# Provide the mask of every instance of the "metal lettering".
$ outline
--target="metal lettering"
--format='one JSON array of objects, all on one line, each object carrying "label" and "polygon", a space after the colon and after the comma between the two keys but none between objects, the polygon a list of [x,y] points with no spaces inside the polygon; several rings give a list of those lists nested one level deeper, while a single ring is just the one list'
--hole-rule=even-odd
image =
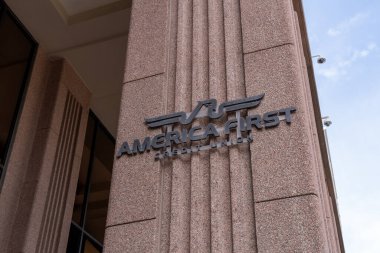
[{"label": "metal lettering", "polygon": [[280,115],[284,114],[285,115],[286,123],[289,124],[292,122],[291,112],[292,113],[296,111],[296,108],[292,107],[288,107],[290,108],[287,108],[279,110]]},{"label": "metal lettering", "polygon": [[198,141],[206,138],[202,135],[194,135],[194,132],[203,129],[199,126],[194,126],[196,127],[191,128],[189,132],[189,137],[191,141]]},{"label": "metal lettering", "polygon": [[164,133],[156,135],[152,140],[152,144],[151,142],[153,148],[156,149],[162,148],[165,147],[166,143],[165,133],[164,135]]},{"label": "metal lettering", "polygon": [[252,116],[247,116],[246,120],[247,124],[247,130],[252,130],[253,125],[255,128],[259,130],[262,129],[263,125],[262,127],[262,120],[260,115],[254,115]]},{"label": "metal lettering", "polygon": [[265,128],[269,128],[278,126],[280,122],[278,116],[278,111],[271,111],[273,112],[269,112],[265,113],[263,117],[264,121]]},{"label": "metal lettering", "polygon": [[[134,140],[132,150],[126,141],[120,147],[116,155],[117,159],[125,154],[132,155],[155,149],[162,149],[155,154],[155,159],[160,160],[169,157],[174,157],[183,154],[190,154],[211,149],[245,143],[253,143],[253,139],[252,132],[253,128],[260,130],[264,128],[270,128],[278,126],[281,120],[285,120],[288,125],[292,122],[292,115],[297,109],[293,107],[284,108],[276,111],[267,112],[262,115],[249,115],[243,118],[241,116],[241,110],[251,109],[258,106],[265,95],[263,94],[257,96],[231,101],[225,102],[217,106],[217,101],[214,99],[210,99],[199,102],[191,113],[179,112],[152,118],[146,119],[145,122],[150,128],[163,127],[162,130],[166,132],[158,134],[152,138],[146,137],[142,143],[137,139]],[[223,127],[219,127],[212,123],[208,123],[205,127],[200,126],[188,127],[178,127],[182,130],[172,130],[175,124],[188,125],[193,122],[195,118],[208,117],[210,122],[214,119],[218,119],[230,112],[236,112],[235,119],[231,119],[226,122]],[[199,141],[214,138],[209,144],[198,142],[198,145],[191,146],[191,141]],[[216,141],[218,136],[225,135],[225,140]],[[231,139],[230,135],[232,131],[236,131],[236,137]],[[189,147],[178,147],[177,145],[185,144],[190,143]],[[247,132],[246,137],[243,137],[242,132]]]},{"label": "metal lettering", "polygon": [[119,151],[117,153],[117,158],[118,158],[125,154],[131,155],[132,153],[129,147],[128,142],[124,142],[119,149]]},{"label": "metal lettering", "polygon": [[180,135],[178,131],[174,131],[172,132],[168,132],[166,135],[166,146],[171,146],[171,143],[174,141],[175,144],[179,144],[181,143],[180,140]]},{"label": "metal lettering", "polygon": [[238,119],[231,119],[233,120],[229,120],[225,123],[224,132],[227,135],[229,135],[231,130],[234,129],[236,129],[238,125],[237,120]]},{"label": "metal lettering", "polygon": [[215,137],[219,137],[220,135],[214,125],[210,123],[206,127],[205,132],[203,136],[205,139],[209,137],[211,135],[213,135]]},{"label": "metal lettering", "polygon": [[146,150],[150,150],[151,146],[151,141],[150,137],[146,137],[143,142],[143,144],[142,145],[138,139],[135,139],[133,143],[133,148],[132,152],[133,154],[137,154],[138,152],[142,153]]}]

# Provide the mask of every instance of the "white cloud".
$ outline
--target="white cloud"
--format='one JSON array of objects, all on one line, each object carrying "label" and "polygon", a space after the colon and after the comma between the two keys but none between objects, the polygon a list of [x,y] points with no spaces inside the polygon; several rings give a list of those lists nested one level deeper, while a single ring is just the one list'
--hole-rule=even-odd
[{"label": "white cloud", "polygon": [[366,48],[359,50],[354,50],[347,59],[344,59],[338,60],[334,62],[329,66],[331,67],[321,68],[319,69],[318,74],[326,78],[329,78],[338,79],[342,77],[347,75],[348,71],[348,68],[358,60],[362,58],[366,58],[370,53],[376,49],[377,49],[377,47],[376,43],[372,42],[368,44]]},{"label": "white cloud", "polygon": [[346,73],[345,71],[341,69],[336,66],[332,66],[334,67],[324,68],[319,70],[318,73],[320,75],[321,75],[326,78],[336,78],[345,75]]},{"label": "white cloud", "polygon": [[376,43],[372,42],[370,44],[369,42],[368,48],[369,50],[373,50],[376,49],[377,46]]},{"label": "white cloud", "polygon": [[344,21],[340,23],[335,27],[331,28],[328,29],[327,34],[332,37],[335,37],[348,32],[355,26],[361,23],[369,17],[369,15],[370,14],[366,13],[359,12],[347,20]]},{"label": "white cloud", "polygon": [[376,48],[376,46],[372,47],[373,44],[370,44],[367,48],[360,50],[356,50],[354,51],[349,59],[338,62],[338,66],[341,67],[351,66],[352,64],[353,63],[358,60],[358,59],[367,57],[370,53],[370,52]]}]

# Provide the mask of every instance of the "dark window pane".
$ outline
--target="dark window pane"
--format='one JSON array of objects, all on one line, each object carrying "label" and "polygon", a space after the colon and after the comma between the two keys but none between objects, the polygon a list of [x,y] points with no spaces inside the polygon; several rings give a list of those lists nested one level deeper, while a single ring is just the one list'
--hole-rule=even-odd
[{"label": "dark window pane", "polygon": [[80,243],[81,239],[81,230],[76,227],[75,225],[71,224],[69,236],[68,244],[66,252],[69,253],[75,253],[79,252]]},{"label": "dark window pane", "polygon": [[86,185],[88,174],[88,170],[90,163],[91,147],[92,149],[95,126],[95,122],[93,118],[89,116],[88,123],[86,133],[85,142],[83,150],[81,165],[77,186],[75,201],[74,205],[73,214],[72,220],[78,224],[82,224],[81,219],[81,215],[83,211],[83,205],[84,197],[86,190]]},{"label": "dark window pane", "polygon": [[90,189],[90,193],[88,197],[88,202],[85,225],[85,230],[97,240],[102,243],[104,235],[110,187],[112,167],[113,163],[114,143],[102,128],[98,128],[96,137],[95,150],[92,167],[92,171]]},{"label": "dark window pane", "polygon": [[68,253],[69,249],[70,245],[74,245],[78,246],[78,241],[82,240],[80,252],[102,252],[102,244],[104,239],[107,211],[114,154],[115,142],[113,138],[102,125],[93,113],[90,113],[87,126],[86,135],[81,164],[72,219],[74,224],[77,224],[77,228],[79,229],[79,233],[71,233],[68,245]]}]

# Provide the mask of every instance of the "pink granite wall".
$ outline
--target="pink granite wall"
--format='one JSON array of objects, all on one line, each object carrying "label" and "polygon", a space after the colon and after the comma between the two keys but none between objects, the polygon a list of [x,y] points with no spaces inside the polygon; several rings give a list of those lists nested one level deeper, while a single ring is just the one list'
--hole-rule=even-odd
[{"label": "pink granite wall", "polygon": [[[125,141],[154,135],[162,130],[149,130],[144,124],[144,118],[162,115],[179,111],[191,112],[197,101],[215,97],[219,103],[265,93],[265,98],[259,107],[246,113],[256,114],[291,106],[298,108],[291,125],[281,123],[279,127],[254,133],[255,139],[253,143],[199,153],[170,160],[154,161],[152,153],[121,157],[115,161],[113,173],[105,242],[105,252],[258,252],[340,252],[337,247],[328,242],[331,236],[325,216],[329,211],[321,158],[308,85],[298,25],[291,0],[207,0],[142,0],[133,2],[126,67],[116,148]],[[198,118],[193,125],[206,123]]]},{"label": "pink granite wall", "polygon": [[41,94],[43,94],[46,87],[46,75],[48,63],[46,56],[40,49],[35,61],[24,104],[23,109],[21,113],[8,164],[8,169],[5,175],[4,183],[1,190],[0,199],[0,249],[7,249],[11,239],[11,233],[8,231],[12,229],[17,218],[16,213],[18,206],[20,197],[22,193],[22,187],[26,172],[25,168],[28,166],[32,150],[33,143],[36,133],[38,122],[40,108],[42,103]]},{"label": "pink granite wall", "polygon": [[43,52],[39,50],[33,69],[24,104],[10,156],[3,187],[0,196],[0,244],[1,252],[66,252],[66,247],[74,200],[76,185],[80,164],[88,115],[90,96],[89,92],[75,72],[68,63],[61,59],[50,60]]}]

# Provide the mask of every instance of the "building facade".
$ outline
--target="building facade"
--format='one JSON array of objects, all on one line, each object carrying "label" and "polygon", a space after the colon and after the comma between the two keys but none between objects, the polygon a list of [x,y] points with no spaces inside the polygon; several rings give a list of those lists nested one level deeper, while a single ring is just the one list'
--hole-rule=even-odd
[{"label": "building facade", "polygon": [[0,248],[5,252],[278,252],[344,252],[333,179],[319,105],[302,4],[300,0],[102,0],[98,1],[40,0],[32,1],[0,0],[0,89],[1,137]]}]

